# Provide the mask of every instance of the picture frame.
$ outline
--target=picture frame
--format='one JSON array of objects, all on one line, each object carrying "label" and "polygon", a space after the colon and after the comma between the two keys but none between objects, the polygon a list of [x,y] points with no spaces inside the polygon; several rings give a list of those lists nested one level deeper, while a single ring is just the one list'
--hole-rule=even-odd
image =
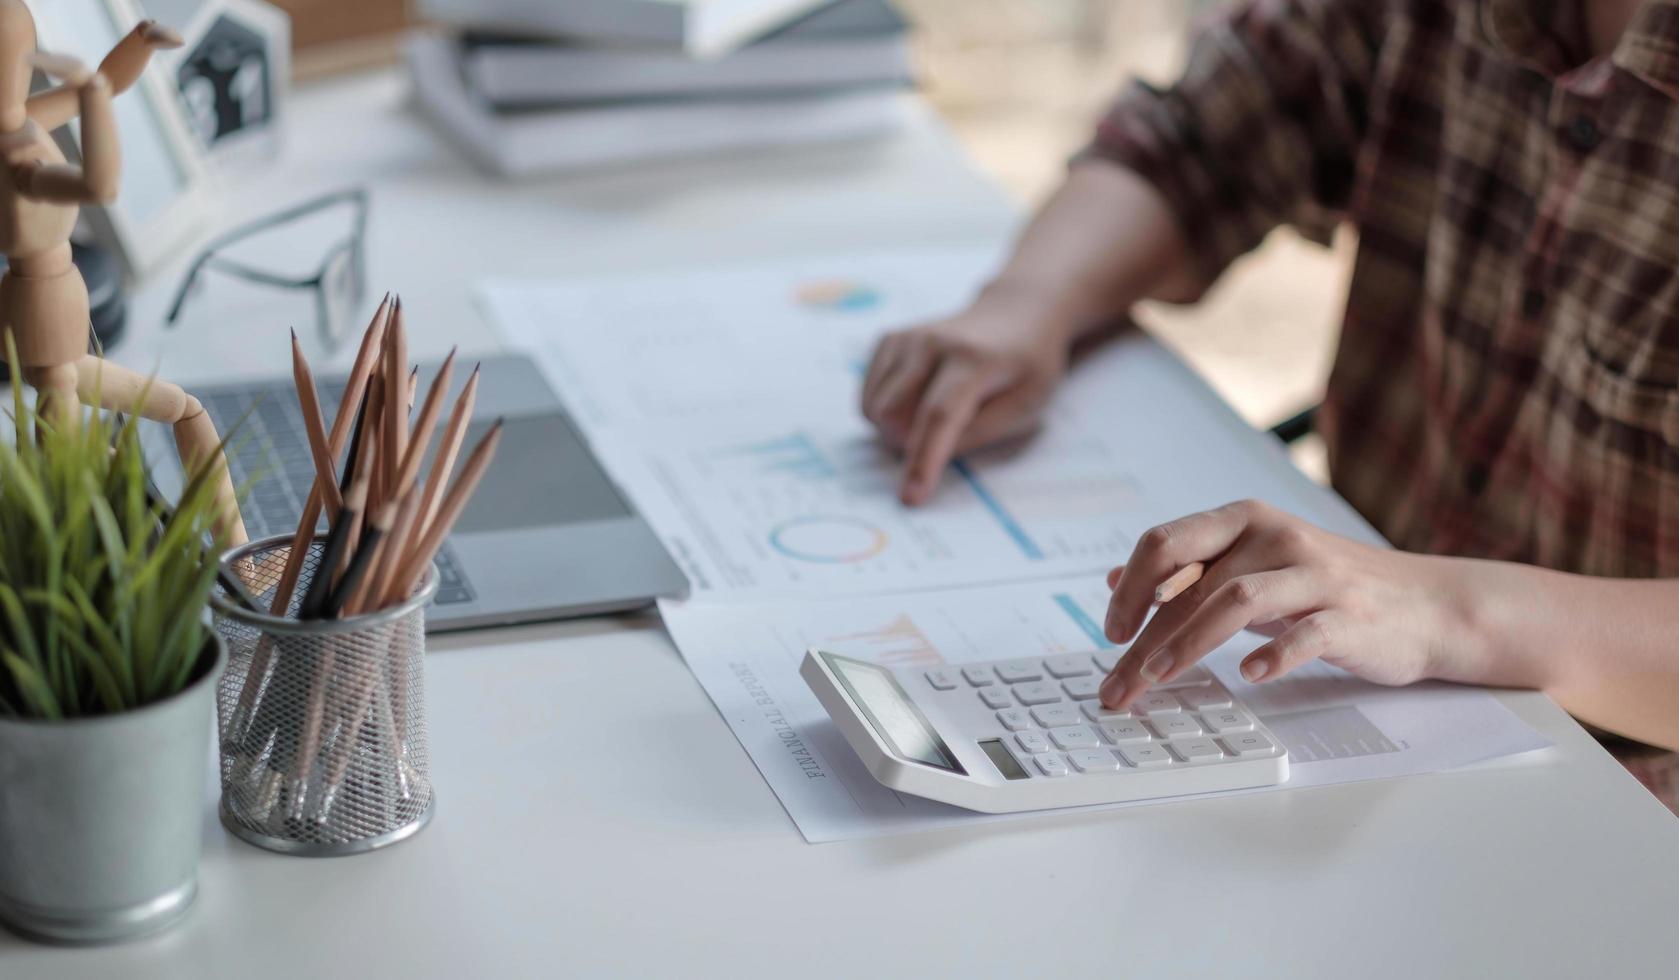
[{"label": "picture frame", "polygon": [[159,53],[158,58],[180,91],[195,133],[214,161],[221,163],[261,162],[271,159],[279,147],[280,125],[291,77],[291,19],[285,11],[262,0],[145,0],[145,11],[178,31],[185,42],[181,49]]},{"label": "picture frame", "polygon": [[[122,144],[123,168],[119,198],[110,205],[82,208],[83,220],[96,239],[116,253],[130,279],[143,279],[188,248],[214,217],[215,186],[205,151],[194,132],[180,95],[160,64],[153,62],[130,91],[117,98],[114,104]],[[28,0],[36,22],[39,49],[73,56],[95,68],[112,46],[146,16],[134,0]],[[69,161],[79,163],[79,122],[74,120],[53,134]],[[53,84],[37,75],[37,86]]]}]

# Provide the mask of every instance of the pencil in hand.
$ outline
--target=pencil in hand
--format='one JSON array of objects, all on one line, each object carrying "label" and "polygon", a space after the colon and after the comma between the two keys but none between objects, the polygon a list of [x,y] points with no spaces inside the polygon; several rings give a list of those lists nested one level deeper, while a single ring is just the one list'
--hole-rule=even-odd
[{"label": "pencil in hand", "polygon": [[1205,571],[1204,563],[1197,561],[1185,565],[1159,585],[1155,590],[1154,601],[1159,604],[1168,603],[1199,582]]}]

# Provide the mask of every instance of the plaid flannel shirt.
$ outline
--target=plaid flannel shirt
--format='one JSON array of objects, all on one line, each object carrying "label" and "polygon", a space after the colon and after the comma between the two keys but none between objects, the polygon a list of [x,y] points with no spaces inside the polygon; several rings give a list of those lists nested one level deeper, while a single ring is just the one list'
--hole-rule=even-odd
[{"label": "plaid flannel shirt", "polygon": [[1608,58],[1585,60],[1582,30],[1563,28],[1579,11],[1539,0],[1246,0],[1226,10],[1202,32],[1181,81],[1165,91],[1139,86],[1117,102],[1099,126],[1091,154],[1129,167],[1157,186],[1175,211],[1206,282],[1282,223],[1321,239],[1347,221],[1360,236],[1340,344],[1318,425],[1329,446],[1334,486],[1398,546],[1417,551],[1513,560],[1601,576],[1679,576],[1679,153],[1679,1],[1647,0]]}]

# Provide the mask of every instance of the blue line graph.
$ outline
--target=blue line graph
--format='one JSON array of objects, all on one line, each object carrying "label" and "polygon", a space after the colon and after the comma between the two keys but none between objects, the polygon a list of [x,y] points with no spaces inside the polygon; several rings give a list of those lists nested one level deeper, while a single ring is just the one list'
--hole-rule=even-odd
[{"label": "blue line graph", "polygon": [[1053,594],[1053,599],[1097,647],[1103,649],[1110,649],[1116,646],[1105,637],[1102,629],[1091,616],[1090,617],[1071,595],[1063,593]]},{"label": "blue line graph", "polygon": [[808,479],[835,479],[838,475],[835,466],[807,434],[796,432],[787,436],[723,450],[715,454],[721,458],[751,458],[763,472],[782,473]]},{"label": "blue line graph", "polygon": [[1007,509],[989,490],[978,477],[969,464],[962,460],[956,460],[951,464],[952,468],[969,486],[975,495],[1019,547],[1029,560],[1037,561],[1046,558],[1045,553]]}]

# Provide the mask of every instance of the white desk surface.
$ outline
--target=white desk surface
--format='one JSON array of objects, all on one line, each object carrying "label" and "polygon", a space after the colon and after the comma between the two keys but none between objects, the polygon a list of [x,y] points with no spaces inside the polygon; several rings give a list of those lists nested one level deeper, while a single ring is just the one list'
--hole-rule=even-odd
[{"label": "white desk surface", "polygon": [[[1672,974],[1679,894],[1679,825],[1549,700],[1530,693],[1501,695],[1510,707],[1558,743],[1555,748],[1471,771],[1104,813],[1050,815],[1001,825],[815,846],[805,844],[651,616],[610,618],[438,639],[427,667],[439,816],[419,837],[381,853],[315,861],[263,853],[224,834],[207,801],[200,903],[186,923],[166,936],[118,947],[69,951],[32,946],[0,932],[0,978],[173,978],[688,976],[919,976],[1640,977]],[[235,181],[226,224],[346,181],[375,180],[371,282],[405,293],[420,353],[496,345],[467,300],[472,280],[488,273],[598,274],[781,254],[1000,236],[1014,215],[926,118],[888,145],[720,161],[513,188],[482,181],[400,107],[403,85],[394,75],[375,75],[301,92],[292,105],[294,140],[274,173]],[[286,316],[307,328],[307,301],[248,292],[217,285],[200,298],[207,310],[173,335],[140,326],[119,356],[182,377],[282,369]],[[136,323],[155,321],[179,271],[171,269],[137,298]]]}]

